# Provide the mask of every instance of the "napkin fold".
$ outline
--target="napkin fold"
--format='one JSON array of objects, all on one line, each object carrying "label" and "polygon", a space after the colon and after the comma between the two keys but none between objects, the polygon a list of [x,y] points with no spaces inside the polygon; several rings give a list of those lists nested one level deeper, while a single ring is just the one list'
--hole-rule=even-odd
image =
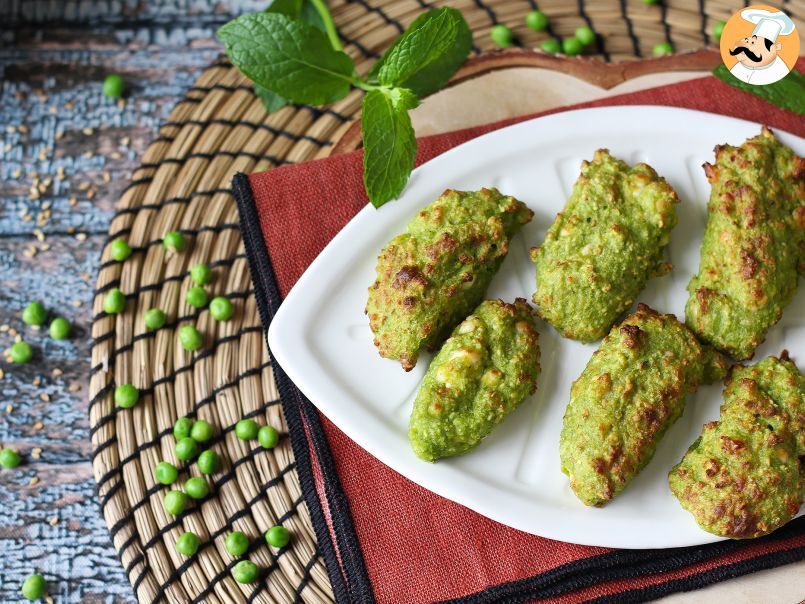
[{"label": "napkin fold", "polygon": [[[724,541],[697,547],[654,550],[617,550],[564,543],[523,533],[495,522],[412,483],[360,448],[314,408],[275,363],[273,368],[289,428],[302,489],[336,596],[342,602],[516,602],[546,599],[557,602],[635,602],[693,589],[751,572],[805,559],[805,518],[798,518],[768,537],[746,542]],[[284,296],[332,237],[368,202],[362,184],[362,154],[357,152],[235,177],[232,185],[239,206],[242,230],[263,325],[267,329]],[[712,77],[708,77],[550,111],[539,115],[585,107],[648,104],[688,108],[738,117],[805,136],[805,120],[731,87]],[[419,139],[418,165],[458,144],[492,130],[536,116],[531,116]]]}]

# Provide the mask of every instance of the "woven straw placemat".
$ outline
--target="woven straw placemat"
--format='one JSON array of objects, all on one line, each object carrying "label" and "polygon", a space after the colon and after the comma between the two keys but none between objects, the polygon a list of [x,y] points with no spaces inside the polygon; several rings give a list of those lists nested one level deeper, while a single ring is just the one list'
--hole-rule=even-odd
[{"label": "woven straw placemat", "polygon": [[[107,240],[125,237],[136,252],[124,263],[112,262],[107,245],[101,260],[95,301],[89,413],[93,448],[93,464],[102,510],[122,563],[140,602],[332,601],[333,596],[300,486],[289,441],[284,437],[273,451],[236,439],[233,425],[245,415],[286,430],[251,285],[230,182],[233,176],[328,155],[349,130],[361,103],[356,91],[330,108],[289,107],[268,116],[243,77],[225,61],[206,69],[158,132],[122,197]],[[475,33],[476,52],[490,49],[489,27],[498,21],[511,25],[526,48],[551,35],[567,36],[586,22],[602,35],[594,52],[604,59],[626,59],[649,54],[654,43],[670,40],[678,50],[698,48],[710,42],[707,32],[713,21],[726,18],[741,4],[721,1],[675,1],[651,7],[634,0],[568,3],[562,0],[531,2],[463,0],[449,3],[462,10]],[[211,494],[176,518],[166,514],[161,503],[167,488],[154,482],[153,468],[160,460],[174,461],[172,427],[178,417],[187,416],[208,420],[218,429],[212,445],[225,462],[220,471],[211,477]],[[418,14],[432,5],[422,0],[338,0],[330,5],[349,53],[362,72]],[[216,273],[209,293],[229,297],[237,309],[232,320],[220,323],[184,302],[191,265],[206,261]],[[513,52],[509,57],[474,60],[461,73],[474,76],[488,69],[533,63],[600,80],[618,80],[588,65]],[[229,574],[234,561],[223,546],[227,533],[239,529],[254,539],[250,558],[263,568],[263,580],[250,585],[238,585]],[[177,342],[176,328],[194,323],[206,339],[202,351],[188,354]],[[131,410],[118,410],[113,401],[114,387],[129,382],[141,389],[141,401]],[[291,529],[292,544],[278,551],[267,548],[260,536],[278,522]],[[129,298],[125,312],[110,317],[102,311],[103,295],[118,286]],[[551,30],[537,34],[523,27],[524,14],[538,6],[551,17]],[[198,554],[188,559],[176,552],[175,539],[185,530],[193,530],[202,540]],[[190,244],[185,252],[167,257],[160,240],[170,229],[184,232]],[[146,309],[161,307],[170,317],[165,327],[149,333],[142,322]],[[785,6],[796,17],[805,13],[802,1],[792,1]],[[682,69],[686,60],[667,59],[663,69]],[[198,470],[193,466],[182,471],[180,482]],[[339,151],[355,147],[342,141]]]}]

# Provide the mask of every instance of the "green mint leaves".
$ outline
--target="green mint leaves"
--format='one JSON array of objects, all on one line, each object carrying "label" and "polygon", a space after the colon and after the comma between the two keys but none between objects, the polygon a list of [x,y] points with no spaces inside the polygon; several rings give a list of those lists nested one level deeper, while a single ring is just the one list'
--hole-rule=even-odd
[{"label": "green mint leaves", "polygon": [[364,184],[370,200],[376,208],[399,196],[409,179],[416,155],[416,139],[408,112],[419,104],[419,98],[441,89],[466,59],[472,47],[472,36],[466,21],[458,10],[448,7],[433,9],[419,16],[376,63],[365,77],[358,76],[353,60],[344,53],[332,17],[323,0],[275,0],[265,12],[241,16],[223,26],[218,33],[233,64],[255,83],[255,91],[269,112],[278,110],[289,103],[320,105],[332,103],[346,96],[353,86],[366,91],[362,107],[362,132],[364,147]]},{"label": "green mint leaves", "polygon": [[712,73],[726,83],[746,92],[753,94],[772,104],[801,115],[805,115],[805,76],[795,69],[778,81],[767,85],[752,85],[744,82],[733,76],[725,65],[721,64]]}]

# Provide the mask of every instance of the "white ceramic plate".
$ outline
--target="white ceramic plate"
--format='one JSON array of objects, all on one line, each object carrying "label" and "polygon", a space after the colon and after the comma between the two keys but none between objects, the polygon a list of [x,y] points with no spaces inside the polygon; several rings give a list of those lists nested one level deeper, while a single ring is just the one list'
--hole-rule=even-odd
[{"label": "white ceramic plate", "polygon": [[[471,190],[492,186],[527,203],[536,216],[511,243],[510,252],[486,297],[530,298],[534,290],[534,268],[527,255],[529,247],[540,243],[558,211],[562,208],[579,173],[580,163],[602,147],[630,163],[645,161],[668,179],[683,201],[678,206],[679,221],[667,252],[676,269],[670,275],[652,280],[637,300],[683,318],[687,283],[697,268],[709,189],[701,165],[712,158],[714,145],[726,142],[737,144],[761,131],[759,124],[688,110],[648,106],[622,106],[571,111],[531,120],[481,136],[449,151],[415,170],[402,197],[377,211],[368,205],[336,236],[295,285],[272,322],[267,339],[276,360],[307,397],[346,434],[380,460],[423,487],[511,527],[557,540],[608,547],[657,548],[702,544],[718,539],[700,529],[669,492],[666,475],[699,433],[703,424],[718,417],[722,384],[702,388],[688,399],[685,414],[667,433],[649,466],[611,503],[602,509],[585,507],[573,495],[559,465],[558,440],[571,382],[578,377],[598,344],[586,345],[562,338],[544,322],[539,322],[542,370],[536,394],[525,401],[477,449],[463,456],[430,464],[415,458],[407,439],[407,424],[413,400],[431,357],[423,353],[415,370],[405,374],[397,362],[380,358],[375,348],[364,309],[379,250],[417,214],[447,188]],[[787,348],[801,366],[805,361],[805,286],[755,355],[756,360]],[[777,131],[780,140],[805,155],[805,140]]]}]

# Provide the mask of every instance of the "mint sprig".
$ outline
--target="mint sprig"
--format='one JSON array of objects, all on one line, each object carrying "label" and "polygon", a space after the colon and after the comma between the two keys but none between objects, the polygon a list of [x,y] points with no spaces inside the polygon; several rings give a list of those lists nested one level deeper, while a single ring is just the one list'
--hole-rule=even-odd
[{"label": "mint sprig", "polygon": [[233,64],[255,83],[255,91],[269,111],[275,111],[290,103],[321,105],[332,103],[344,97],[354,86],[365,91],[362,108],[362,132],[364,147],[364,184],[370,200],[376,208],[400,195],[410,176],[417,150],[416,139],[408,112],[420,104],[420,98],[442,88],[466,59],[472,46],[472,37],[469,27],[459,11],[449,7],[433,9],[419,16],[364,76],[359,75],[351,58],[344,53],[332,17],[323,0],[275,0],[265,12],[241,16],[223,26],[218,33]]}]

